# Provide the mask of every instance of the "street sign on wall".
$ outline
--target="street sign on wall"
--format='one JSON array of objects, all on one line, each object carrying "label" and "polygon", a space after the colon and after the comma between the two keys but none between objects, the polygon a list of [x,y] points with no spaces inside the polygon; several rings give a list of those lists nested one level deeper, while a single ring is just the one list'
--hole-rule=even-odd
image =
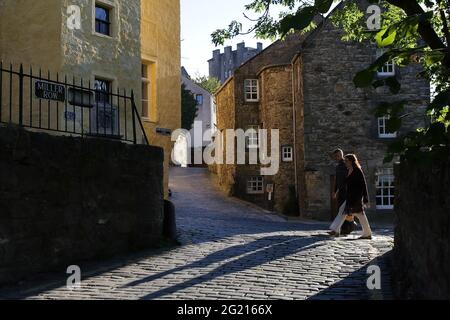
[{"label": "street sign on wall", "polygon": [[48,82],[40,81],[36,81],[35,84],[35,95],[37,98],[62,102],[64,102],[66,98],[65,87],[64,85],[56,84]]}]

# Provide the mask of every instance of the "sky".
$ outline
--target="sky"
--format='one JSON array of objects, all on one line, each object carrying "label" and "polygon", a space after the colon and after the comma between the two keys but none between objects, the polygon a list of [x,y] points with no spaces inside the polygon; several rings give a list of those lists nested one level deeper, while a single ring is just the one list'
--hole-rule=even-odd
[{"label": "sky", "polygon": [[[208,60],[212,58],[212,51],[220,48],[223,53],[223,46],[215,47],[211,40],[211,33],[217,29],[227,27],[232,20],[238,20],[244,23],[244,31],[252,24],[246,24],[243,15],[245,5],[251,2],[251,0],[181,0],[181,26],[182,64],[193,78],[198,75],[208,75],[209,71]],[[225,46],[232,45],[234,51],[236,48],[236,44],[245,40],[246,46],[255,47],[257,42],[262,42],[265,48],[272,43],[271,41],[255,39],[253,34],[245,36],[240,36],[235,39],[226,42]],[[251,17],[258,17],[254,13]]]}]

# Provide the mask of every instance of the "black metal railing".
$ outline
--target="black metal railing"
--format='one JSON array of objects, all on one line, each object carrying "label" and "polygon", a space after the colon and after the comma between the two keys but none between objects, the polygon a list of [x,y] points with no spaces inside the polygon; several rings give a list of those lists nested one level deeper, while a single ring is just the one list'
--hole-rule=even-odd
[{"label": "black metal railing", "polygon": [[16,68],[11,64],[7,67],[0,61],[0,123],[15,124],[28,128],[39,130],[51,131],[86,137],[99,137],[119,140],[130,143],[139,144],[149,144],[135,101],[134,92],[118,88],[113,92],[110,85],[106,91],[104,87],[96,87],[96,83],[73,77],[60,77],[59,72],[52,76],[49,70],[44,74],[40,68],[35,74],[31,66],[25,73],[23,64]]}]

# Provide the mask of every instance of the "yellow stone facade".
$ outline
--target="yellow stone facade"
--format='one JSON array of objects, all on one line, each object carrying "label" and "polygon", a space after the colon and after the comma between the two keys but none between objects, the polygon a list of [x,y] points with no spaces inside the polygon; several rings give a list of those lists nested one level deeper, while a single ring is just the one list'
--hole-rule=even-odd
[{"label": "yellow stone facade", "polygon": [[181,78],[180,71],[181,57],[180,34],[180,0],[142,0],[141,38],[142,42],[142,60],[149,68],[150,78],[149,93],[150,99],[148,117],[144,119],[144,125],[150,144],[162,147],[165,151],[165,176],[166,196],[168,189],[168,173],[173,145],[170,135],[158,133],[162,129],[176,130],[181,127]]},{"label": "yellow stone facade", "polygon": [[[66,74],[70,77],[75,76],[77,85],[82,78],[86,87],[90,80],[92,88],[95,78],[101,78],[111,82],[112,92],[116,92],[117,88],[134,91],[136,104],[140,113],[146,116],[142,118],[150,144],[165,148],[165,176],[166,196],[168,189],[168,171],[172,146],[171,138],[167,130],[175,130],[181,126],[180,59],[180,0],[48,0],[44,1],[24,0],[0,0],[0,58],[4,63],[5,69],[11,62],[16,70],[22,62],[27,73],[32,65],[35,73],[40,68],[50,71],[53,80],[57,72],[61,80]],[[110,37],[95,32],[95,4],[110,9],[111,29]],[[74,29],[67,26],[73,14],[69,7],[74,5],[80,8],[80,27]],[[148,86],[143,88],[143,62],[148,68]],[[144,95],[148,96],[148,111],[144,111],[141,102]],[[142,94],[142,89],[148,90],[147,94]]]}]

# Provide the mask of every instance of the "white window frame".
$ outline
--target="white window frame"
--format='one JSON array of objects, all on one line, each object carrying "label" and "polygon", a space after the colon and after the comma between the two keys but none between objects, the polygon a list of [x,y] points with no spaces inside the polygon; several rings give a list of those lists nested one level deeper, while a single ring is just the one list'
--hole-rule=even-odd
[{"label": "white window frame", "polygon": [[390,138],[396,138],[398,134],[397,132],[392,133],[388,133],[387,130],[387,121],[391,118],[388,116],[383,116],[385,117],[380,117],[377,119],[378,137],[383,139]]},{"label": "white window frame", "polygon": [[292,146],[283,146],[282,149],[282,161],[285,162],[293,162],[294,158],[294,150]]},{"label": "white window frame", "polygon": [[[116,8],[115,2],[110,0],[96,0],[92,2],[92,34],[96,36],[108,39],[116,38],[118,33],[118,28],[117,23],[118,19],[117,14],[118,10]],[[103,34],[96,31],[96,7],[99,6],[109,10],[110,26],[110,34],[108,35]]]},{"label": "white window frame", "polygon": [[264,194],[264,177],[260,176],[256,176],[254,177],[249,177],[247,180],[247,194]]},{"label": "white window frame", "polygon": [[259,126],[257,125],[251,125],[247,127],[246,136],[246,147],[249,149],[258,149],[259,147]]},{"label": "white window frame", "polygon": [[[394,210],[394,202],[390,202],[393,197],[395,202],[395,187],[394,183],[395,179],[393,168],[383,168],[377,173],[376,192],[376,204],[377,202],[376,209],[379,210]],[[386,182],[390,185],[387,187],[383,185]],[[381,200],[381,204],[378,204],[380,198]]]},{"label": "white window frame", "polygon": [[[257,79],[245,79],[244,83],[244,87],[245,101],[250,102],[259,102],[259,80]],[[256,94],[256,99],[255,97]]]},{"label": "white window frame", "polygon": [[[145,85],[147,99],[145,99],[144,92],[144,90],[142,90],[142,116],[145,120],[150,118],[150,112],[151,94],[150,65],[142,60],[141,64],[141,68],[145,68],[145,72],[142,72],[142,84],[143,88]],[[145,108],[145,104],[146,106],[146,110],[144,110]]]},{"label": "white window frame", "polygon": [[[382,77],[395,76],[396,74],[396,68],[394,60],[390,60],[392,61],[389,61],[385,64],[378,70],[377,71],[377,75]],[[377,59],[382,56],[385,52],[384,50],[378,50],[377,53]]]}]

